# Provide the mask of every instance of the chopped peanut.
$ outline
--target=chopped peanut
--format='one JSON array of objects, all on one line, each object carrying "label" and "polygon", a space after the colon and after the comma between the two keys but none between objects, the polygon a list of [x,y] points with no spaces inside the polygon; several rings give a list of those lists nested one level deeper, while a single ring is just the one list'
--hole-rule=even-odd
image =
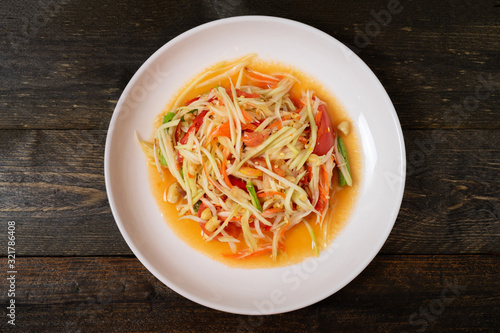
[{"label": "chopped peanut", "polygon": [[215,216],[213,216],[205,225],[205,229],[210,232],[211,232],[215,231],[220,224],[220,223],[219,219]]},{"label": "chopped peanut", "polygon": [[200,217],[205,220],[209,220],[212,216],[212,214],[209,208],[207,208],[202,212]]},{"label": "chopped peanut", "polygon": [[167,195],[167,201],[170,203],[174,204],[178,202],[180,198],[179,184],[176,182],[169,187]]},{"label": "chopped peanut", "polygon": [[238,170],[244,175],[250,177],[259,177],[263,175],[263,172],[260,170],[250,167],[242,167]]},{"label": "chopped peanut", "polygon": [[350,130],[350,126],[349,122],[345,121],[342,121],[337,127],[338,130],[344,135],[348,135]]}]

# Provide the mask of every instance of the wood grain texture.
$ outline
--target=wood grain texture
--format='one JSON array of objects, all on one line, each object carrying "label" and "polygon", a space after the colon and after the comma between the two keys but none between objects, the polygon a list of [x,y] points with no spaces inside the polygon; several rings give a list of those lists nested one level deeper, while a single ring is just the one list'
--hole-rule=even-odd
[{"label": "wood grain texture", "polygon": [[[119,232],[110,211],[106,194],[103,174],[105,131],[55,130],[2,130],[0,134],[0,149],[3,153],[0,158],[0,230],[6,230],[6,221],[15,220],[20,228],[18,234],[20,255],[35,256],[41,254],[54,256],[69,255],[131,255],[130,251]],[[408,174],[404,196],[399,217],[382,253],[391,254],[500,253],[500,199],[498,195],[500,187],[500,149],[497,144],[500,140],[500,132],[488,130],[478,131],[450,130],[436,131],[404,131],[408,163]],[[0,248],[0,253],[5,254],[6,248]]]},{"label": "wood grain texture", "polygon": [[[498,110],[500,91],[500,41],[499,8],[490,0],[484,0],[474,6],[468,1],[445,1],[438,4],[430,0],[415,2],[401,1],[398,12],[384,19],[380,13],[387,10],[388,1],[355,1],[345,4],[328,1],[278,1],[253,3],[236,0],[211,0],[182,2],[160,1],[144,1],[139,4],[126,1],[114,1],[112,6],[95,0],[84,1],[53,0],[55,10],[48,10],[38,3],[11,2],[0,10],[3,26],[0,32],[0,48],[2,56],[0,90],[0,129],[106,129],[118,98],[133,74],[152,53],[174,37],[187,30],[200,24],[223,17],[248,14],[275,15],[296,20],[319,28],[353,49],[375,73],[384,85],[393,101],[404,129],[448,128],[463,129],[499,129]],[[465,106],[470,109],[458,118],[446,115],[456,106]],[[482,79],[490,82],[486,91]],[[480,99],[476,98],[476,89],[480,89]]]},{"label": "wood grain texture", "polygon": [[407,165],[407,175],[403,200],[399,215],[391,236],[382,251],[386,253],[436,253],[499,253],[497,245],[500,240],[500,181],[499,175],[500,162],[499,145],[500,135],[499,131],[436,131],[405,131],[405,138]]},{"label": "wood grain texture", "polygon": [[[500,305],[499,281],[500,269],[498,256],[382,256],[377,257],[359,277],[337,293],[314,305],[289,313],[270,316],[247,316],[224,313],[195,304],[172,291],[149,273],[137,259],[88,257],[84,258],[24,258],[19,260],[16,301],[17,309],[16,332],[52,332],[56,331],[81,332],[197,332],[201,331],[236,332],[324,332],[329,331],[354,332],[413,332],[423,328],[430,332],[495,332],[500,323],[496,310]],[[0,304],[8,300],[3,292],[0,296]],[[2,330],[6,330],[6,324],[4,320],[0,324]],[[2,314],[5,318],[6,308],[2,306]]]},{"label": "wood grain texture", "polygon": [[[170,1],[90,0],[5,0],[0,7],[0,256],[6,256],[7,221],[16,220],[16,329],[7,326],[5,282],[0,283],[1,331],[36,332],[364,332],[499,332],[500,320],[496,310],[500,307],[500,177],[500,106],[500,3],[496,0],[401,1],[387,17],[388,4],[396,0],[310,1],[296,0],[258,1],[222,0]],[[407,180],[402,206],[391,235],[374,261],[350,284],[332,296],[309,307],[286,314],[250,317],[230,314],[208,309],[181,297],[152,276],[133,255],[115,224],[106,195],[103,168],[106,131],[117,101],[134,73],[157,49],[186,30],[207,22],[237,15],[269,15],[293,19],[320,29],[346,45],[370,67],[388,92],[403,127],[407,154]],[[0,263],[5,271],[5,258]]]},{"label": "wood grain texture", "polygon": [[[0,216],[3,235],[9,220],[15,220],[18,230],[19,255],[104,255],[131,254],[130,250],[121,236],[112,216],[106,193],[104,179],[104,144],[106,135],[106,131],[29,131],[0,131],[0,149],[3,153],[0,159]],[[2,248],[1,253],[5,254],[6,249]]]}]

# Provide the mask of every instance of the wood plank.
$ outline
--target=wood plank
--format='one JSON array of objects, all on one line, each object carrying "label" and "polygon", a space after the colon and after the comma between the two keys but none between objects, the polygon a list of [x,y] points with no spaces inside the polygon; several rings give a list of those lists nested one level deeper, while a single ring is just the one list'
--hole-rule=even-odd
[{"label": "wood plank", "polygon": [[[224,313],[198,305],[177,294],[157,280],[134,258],[107,258],[99,257],[77,258],[19,258],[16,285],[16,329],[21,332],[86,331],[103,331],[194,332],[198,331],[281,332],[329,331],[333,329],[337,332],[413,332],[420,329],[443,332],[494,332],[500,324],[496,309],[500,306],[499,281],[500,269],[498,256],[397,256],[383,255],[377,257],[353,282],[335,294],[309,307],[288,313],[271,316],[247,316]],[[0,293],[0,303],[5,304],[10,301],[5,293]],[[3,319],[0,323],[0,330],[6,330],[7,322]],[[2,306],[3,317],[7,307]]]},{"label": "wood plank", "polygon": [[[379,24],[380,31],[373,27],[377,20],[373,17],[385,10],[383,2],[377,5],[361,6],[359,15],[365,17],[365,21],[355,21],[353,28],[346,31],[350,36],[346,42],[366,62],[382,82],[394,104],[404,129],[450,128],[485,129],[498,128],[498,124],[488,124],[489,120],[498,119],[498,112],[500,83],[500,56],[498,52],[500,27],[497,20],[499,8],[490,1],[480,1],[473,6],[467,1],[422,2],[400,1],[402,9],[400,13],[391,15],[390,22],[385,26]],[[368,40],[366,47],[359,47],[366,41],[359,37],[364,34]],[[486,86],[492,91],[486,92]],[[486,84],[483,79],[492,84]]]},{"label": "wood plank", "polygon": [[191,4],[164,2],[168,7],[167,11],[158,3],[117,1],[110,5],[104,5],[98,1],[75,1],[57,0],[50,3],[56,10],[47,10],[41,1],[35,4],[10,1],[0,9],[0,14],[6,26],[1,37],[7,42],[1,45],[2,54],[7,61],[2,64],[2,80],[0,90],[2,128],[106,129],[119,96],[134,73],[146,59],[165,43],[182,32],[196,25],[196,12],[189,8]]},{"label": "wood plank", "polygon": [[[235,6],[227,1],[197,4],[189,2],[159,2],[129,5],[127,1],[115,2],[113,6],[104,6],[96,0],[83,2],[54,1],[56,10],[46,10],[38,3],[23,7],[22,2],[8,1],[0,10],[5,27],[1,34],[2,78],[0,85],[0,129],[106,129],[118,98],[133,74],[150,55],[169,40],[190,28],[217,18],[245,14],[272,14],[297,20],[319,28],[352,48],[374,71],[386,88],[394,103],[404,129],[446,128],[467,129],[499,129],[498,110],[500,83],[499,25],[497,19],[498,8],[489,0],[471,8],[469,0],[438,3],[430,0],[414,2],[401,1],[402,11],[392,15],[388,24],[378,24],[373,15],[387,9],[387,3],[374,0],[339,6],[325,0],[312,3],[299,1],[275,1],[257,5],[247,4]],[[456,105],[471,109],[459,113],[459,117],[443,116]],[[360,37],[369,29],[374,29],[365,40]],[[493,84],[485,88],[481,78]],[[42,21],[38,25],[34,23],[35,17]],[[199,15],[200,5],[204,15]]]},{"label": "wood plank", "polygon": [[[5,130],[0,132],[0,190],[0,230],[6,230],[6,221],[15,220],[19,227],[20,255],[36,256],[41,255],[131,255],[130,251],[119,233],[110,211],[105,190],[103,170],[105,131],[71,131]],[[499,153],[500,131],[455,131],[405,131],[408,166],[408,174],[404,197],[399,217],[391,234],[381,252],[388,254],[500,253],[500,202]],[[0,254],[5,255],[6,248],[0,248]]]},{"label": "wood plank", "polygon": [[500,169],[499,151],[500,133],[496,131],[436,131],[405,131],[405,140],[407,163],[407,176],[404,196],[399,216],[391,235],[382,252],[387,253],[442,253],[499,253],[496,243],[500,243],[500,180],[498,176]]},{"label": "wood plank", "polygon": [[[0,214],[2,235],[7,228],[7,222],[11,220],[16,221],[19,250],[19,255],[78,255],[131,254],[130,250],[121,236],[112,216],[106,194],[103,169],[106,131],[30,131],[18,130],[16,131],[0,131],[0,150],[2,154],[0,158]],[[6,249],[2,249],[0,253],[5,254]]]}]

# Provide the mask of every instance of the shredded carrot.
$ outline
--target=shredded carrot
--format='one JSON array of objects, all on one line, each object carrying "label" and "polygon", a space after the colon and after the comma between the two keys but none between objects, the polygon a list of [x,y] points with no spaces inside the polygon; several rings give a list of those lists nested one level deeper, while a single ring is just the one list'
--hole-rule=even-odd
[{"label": "shredded carrot", "polygon": [[274,78],[278,81],[280,81],[286,76],[279,74],[274,74]]},{"label": "shredded carrot", "polygon": [[[245,259],[252,258],[264,255],[272,252],[272,245],[267,246],[252,252],[249,250],[245,250],[239,251],[235,253],[231,253],[221,254],[225,257],[231,257],[237,259]],[[279,244],[278,247],[280,250],[284,250],[284,246],[281,244]]]},{"label": "shredded carrot", "polygon": [[305,144],[307,144],[308,141],[307,138],[306,138],[303,136],[299,136],[298,140],[302,143]]},{"label": "shredded carrot", "polygon": [[249,77],[255,80],[262,81],[267,81],[270,83],[279,82],[280,80],[279,78],[270,76],[267,76],[252,70],[247,69],[247,73]]},{"label": "shredded carrot", "polygon": [[261,98],[262,96],[256,93],[248,93],[239,89],[235,88],[238,97],[251,98]]},{"label": "shredded carrot", "polygon": [[261,198],[263,197],[267,197],[275,195],[279,195],[285,198],[285,194],[281,192],[275,191],[269,191],[267,192],[262,192],[257,194],[257,197]]},{"label": "shredded carrot", "polygon": [[304,107],[303,105],[301,106],[296,110],[294,112],[298,114],[299,113],[301,112]]},{"label": "shredded carrot", "polygon": [[276,127],[277,130],[279,130],[281,129],[283,125],[282,126],[282,121],[287,120],[289,120],[291,117],[289,115],[285,115],[285,116],[280,119],[282,120],[277,120],[266,127],[269,129]]},{"label": "shredded carrot", "polygon": [[318,111],[316,115],[315,120],[316,124],[319,124],[321,118],[322,110],[320,109],[318,109]]},{"label": "shredded carrot", "polygon": [[[322,164],[321,166],[321,171],[324,179],[323,186],[321,186],[319,190],[320,190],[321,195],[326,196],[324,197],[328,196],[330,182],[328,178],[328,173],[326,169]],[[321,185],[321,182],[320,183]]]},{"label": "shredded carrot", "polygon": [[[206,146],[211,143],[212,140],[217,137],[226,137],[231,138],[230,125],[228,122],[220,125],[213,129],[209,135],[208,138]],[[242,124],[244,123],[241,124],[242,130],[247,130],[254,131],[257,127],[257,126],[251,123]],[[244,115],[247,114],[248,118],[250,116],[245,112]],[[253,120],[250,117],[248,121],[249,121]]]},{"label": "shredded carrot", "polygon": [[273,89],[277,86],[280,81],[280,78],[276,77],[270,77],[266,76],[254,71],[248,70],[247,71],[247,76],[252,80],[254,85],[259,87],[263,89],[269,89],[267,88]]},{"label": "shredded carrot", "polygon": [[231,183],[226,171],[226,166],[228,154],[228,150],[224,147],[223,154],[223,159],[221,168],[224,179],[227,185],[231,188],[233,188],[233,187],[232,183]]},{"label": "shredded carrot", "polygon": [[289,219],[287,223],[281,230],[278,238],[278,242],[281,239],[285,232],[288,228],[290,225],[290,221]]},{"label": "shredded carrot", "polygon": [[242,124],[242,130],[248,130],[253,131],[258,127],[254,124],[250,123],[245,123],[247,124]]},{"label": "shredded carrot", "polygon": [[237,259],[246,259],[260,256],[272,252],[272,248],[267,247],[262,249],[261,249],[254,252],[242,251],[240,251],[235,253],[231,253],[221,254],[225,257],[231,257]]},{"label": "shredded carrot", "polygon": [[322,216],[325,213],[324,210],[327,207],[329,191],[330,184],[330,180],[328,178],[328,174],[326,169],[322,164],[321,168],[321,172],[324,180],[320,180],[319,185],[320,183],[319,190],[319,196],[318,201],[315,208],[319,211]]},{"label": "shredded carrot", "polygon": [[284,212],[284,209],[278,208],[269,208],[271,209],[267,209],[262,212],[263,215],[269,215],[277,213]]},{"label": "shredded carrot", "polygon": [[211,141],[214,138],[218,136],[231,137],[230,126],[231,125],[227,122],[228,123],[224,123],[217,127],[213,129],[209,136],[209,140],[207,141]]},{"label": "shredded carrot", "polygon": [[247,112],[243,109],[241,109],[242,114],[244,119],[246,120],[244,121],[251,122],[253,120]]},{"label": "shredded carrot", "polygon": [[260,256],[266,254],[270,253],[272,250],[272,248],[263,248],[265,249],[258,250],[252,253],[245,255],[244,258],[249,259],[247,258],[252,258]]},{"label": "shredded carrot", "polygon": [[283,75],[275,75],[276,81],[272,83],[268,84],[268,87],[271,89],[273,89],[277,87],[279,83],[284,77]]},{"label": "shredded carrot", "polygon": [[285,177],[286,175],[284,171],[280,168],[274,165],[272,166],[273,172],[282,177]]},{"label": "shredded carrot", "polygon": [[326,180],[326,184],[329,185],[326,187],[330,187],[329,186],[330,181],[328,176],[328,172],[325,166],[323,165],[321,165],[321,167],[324,179]]},{"label": "shredded carrot", "polygon": [[277,130],[280,130],[282,127],[282,121],[278,120],[274,122],[267,126],[268,130],[269,129],[276,127]]},{"label": "shredded carrot", "polygon": [[209,175],[207,171],[206,166],[203,160],[202,161],[203,168],[205,175],[210,182],[214,187],[218,187],[217,186],[210,176]]}]

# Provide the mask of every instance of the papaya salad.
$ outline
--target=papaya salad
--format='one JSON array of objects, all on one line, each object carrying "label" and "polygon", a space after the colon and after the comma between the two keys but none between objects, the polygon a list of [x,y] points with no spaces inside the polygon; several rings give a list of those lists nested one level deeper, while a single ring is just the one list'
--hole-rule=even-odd
[{"label": "papaya salad", "polygon": [[[342,122],[335,128],[329,116],[328,107],[313,91],[305,90],[299,94],[291,92],[298,79],[291,74],[282,72],[270,74],[256,71],[251,66],[253,54],[229,63],[224,63],[207,71],[185,88],[168,111],[164,114],[152,140],[148,142],[139,140],[141,147],[162,177],[170,173],[176,181],[165,189],[164,200],[176,205],[179,216],[178,223],[199,223],[201,236],[207,241],[227,243],[228,249],[224,256],[243,260],[268,254],[275,262],[280,254],[286,251],[285,240],[289,231],[301,223],[307,228],[315,256],[320,253],[312,223],[323,227],[333,189],[332,178],[337,171],[339,186],[352,186],[353,181],[346,149],[340,135],[347,135],[350,123]],[[188,101],[186,96],[193,96],[193,91],[201,93]]]}]

